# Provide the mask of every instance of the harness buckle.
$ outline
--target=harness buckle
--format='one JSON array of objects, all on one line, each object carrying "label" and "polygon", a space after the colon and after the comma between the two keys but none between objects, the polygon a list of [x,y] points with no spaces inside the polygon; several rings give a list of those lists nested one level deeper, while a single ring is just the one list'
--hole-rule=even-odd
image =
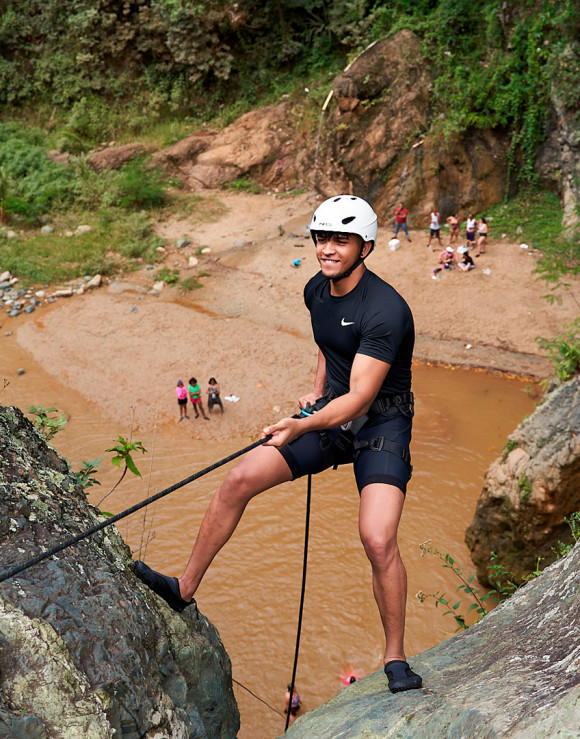
[{"label": "harness buckle", "polygon": [[368,442],[368,448],[372,451],[382,451],[384,444],[384,437],[377,437]]}]

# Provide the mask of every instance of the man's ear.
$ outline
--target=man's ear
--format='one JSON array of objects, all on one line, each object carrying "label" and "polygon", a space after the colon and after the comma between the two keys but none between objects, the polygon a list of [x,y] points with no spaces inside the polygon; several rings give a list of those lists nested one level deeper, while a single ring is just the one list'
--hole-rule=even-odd
[{"label": "man's ear", "polygon": [[365,241],[363,245],[361,253],[361,258],[366,258],[370,252],[372,248],[372,241]]}]

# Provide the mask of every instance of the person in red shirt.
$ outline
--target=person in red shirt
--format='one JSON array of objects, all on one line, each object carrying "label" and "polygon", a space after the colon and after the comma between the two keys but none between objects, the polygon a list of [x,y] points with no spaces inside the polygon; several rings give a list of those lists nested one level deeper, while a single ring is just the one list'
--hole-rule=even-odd
[{"label": "person in red shirt", "polygon": [[396,237],[400,229],[403,230],[409,242],[411,241],[408,230],[406,221],[407,221],[408,210],[405,207],[403,202],[400,202],[398,206],[395,209],[395,227],[394,236]]}]

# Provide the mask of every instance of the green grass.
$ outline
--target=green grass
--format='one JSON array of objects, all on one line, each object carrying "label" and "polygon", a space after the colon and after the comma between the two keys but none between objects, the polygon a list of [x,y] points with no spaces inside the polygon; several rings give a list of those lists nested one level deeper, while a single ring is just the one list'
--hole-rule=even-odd
[{"label": "green grass", "polygon": [[[499,239],[504,232],[511,241],[524,242],[533,248],[541,250],[548,248],[562,236],[562,208],[558,197],[552,193],[544,191],[536,193],[527,192],[508,202],[492,207],[487,211],[486,216],[489,220],[490,232]],[[521,233],[518,233],[518,227],[522,227]]]},{"label": "green grass", "polygon": [[223,185],[223,188],[240,193],[259,194],[262,192],[259,183],[247,176],[237,178],[231,182]]},{"label": "green grass", "polygon": [[[120,210],[108,210],[100,214],[72,213],[53,219],[54,233],[45,235],[38,230],[27,231],[13,239],[0,238],[0,262],[4,268],[20,278],[24,284],[61,282],[90,274],[110,275],[120,270],[129,270],[141,266],[142,261],[154,261],[160,258],[155,248],[165,242],[154,235],[149,219],[136,213],[129,214]],[[91,226],[91,232],[67,236],[67,232],[74,232],[79,224]]]}]

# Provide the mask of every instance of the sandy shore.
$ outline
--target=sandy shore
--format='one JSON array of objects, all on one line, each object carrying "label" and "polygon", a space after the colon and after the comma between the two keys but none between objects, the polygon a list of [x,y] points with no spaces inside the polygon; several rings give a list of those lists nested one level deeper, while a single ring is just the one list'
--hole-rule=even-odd
[{"label": "sandy shore", "polygon": [[[236,395],[240,402],[225,402],[225,415],[214,414],[208,422],[191,418],[183,430],[197,438],[220,439],[252,433],[259,426],[295,410],[297,397],[312,386],[317,352],[311,338],[308,314],[302,302],[302,286],[318,269],[306,225],[317,202],[311,195],[276,199],[269,195],[213,194],[226,205],[226,213],[216,222],[203,224],[184,220],[159,223],[156,230],[170,245],[186,234],[193,244],[180,250],[169,246],[165,265],[179,268],[183,278],[202,270],[202,288],[185,294],[175,287],[165,287],[158,298],[149,294],[155,270],[144,270],[114,279],[98,291],[66,300],[33,314],[18,326],[17,341],[49,372],[80,393],[112,420],[126,420],[134,410],[137,427],[176,423],[178,417],[174,389],[177,380],[196,376],[205,392],[208,378],[213,375],[220,381],[222,397]],[[423,362],[462,365],[539,378],[551,375],[551,368],[539,349],[535,337],[556,335],[577,313],[577,303],[565,295],[561,305],[550,306],[542,297],[548,288],[534,276],[535,258],[518,244],[507,243],[491,231],[487,254],[476,260],[477,268],[466,275],[456,270],[431,279],[439,249],[428,250],[425,230],[411,230],[412,243],[403,240],[396,252],[387,248],[393,230],[381,227],[377,246],[367,265],[395,287],[412,306],[417,333],[416,360]],[[191,255],[196,255],[200,263],[193,269],[187,267]],[[198,247],[208,245],[212,253],[197,256]],[[580,280],[572,287],[580,297]]]}]

